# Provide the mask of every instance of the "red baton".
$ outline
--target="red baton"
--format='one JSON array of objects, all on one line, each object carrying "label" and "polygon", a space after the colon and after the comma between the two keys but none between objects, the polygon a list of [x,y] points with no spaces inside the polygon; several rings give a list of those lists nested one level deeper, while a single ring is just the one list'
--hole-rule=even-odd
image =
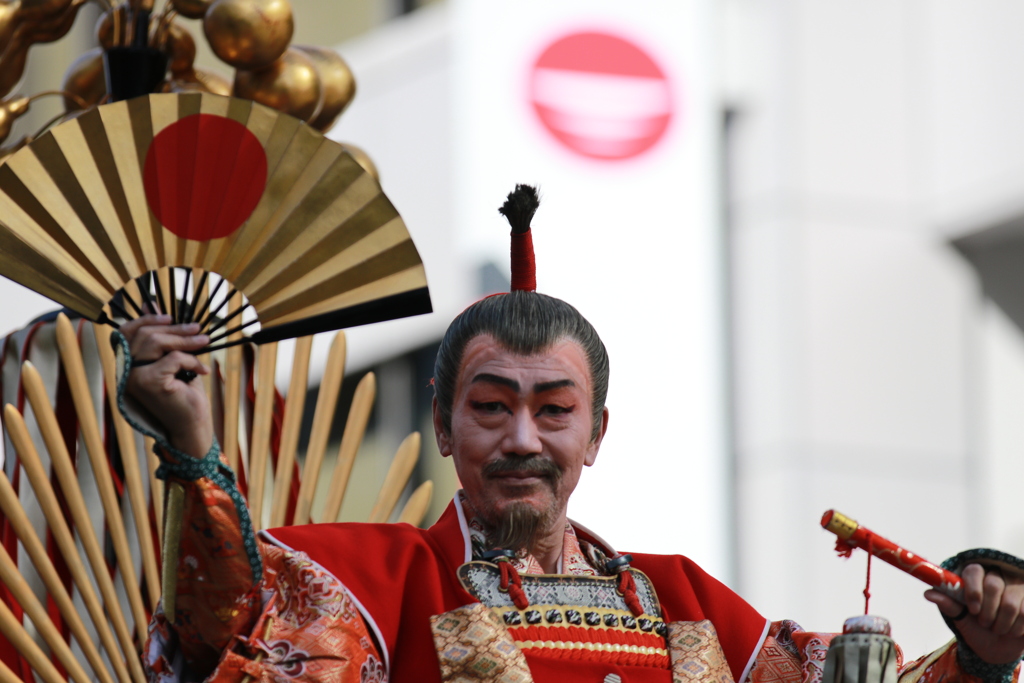
[{"label": "red baton", "polygon": [[870,549],[871,554],[899,569],[919,579],[963,604],[962,584],[959,576],[934,564],[860,525],[854,520],[834,510],[829,510],[823,516],[821,522],[822,527],[836,535],[840,539],[836,549],[853,548]]}]

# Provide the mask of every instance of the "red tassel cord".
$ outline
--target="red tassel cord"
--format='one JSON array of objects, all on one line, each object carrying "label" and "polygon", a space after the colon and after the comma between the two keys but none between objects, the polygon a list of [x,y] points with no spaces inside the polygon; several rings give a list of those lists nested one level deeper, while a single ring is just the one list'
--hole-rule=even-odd
[{"label": "red tassel cord", "polygon": [[627,606],[634,615],[638,617],[645,612],[636,594],[636,586],[634,578],[631,571],[627,569],[619,574],[618,590],[623,596]]},{"label": "red tassel cord", "polygon": [[511,291],[536,291],[536,267],[531,230],[523,233],[512,233],[511,238]]},{"label": "red tassel cord", "polygon": [[867,567],[866,584],[863,593],[865,600],[865,606],[864,611],[865,615],[869,614],[869,604],[871,595],[870,591],[871,577],[871,567],[873,552],[873,535],[868,535],[867,540]]},{"label": "red tassel cord", "polygon": [[[868,533],[862,541],[867,546],[864,548],[867,552],[867,561],[866,584],[863,593],[865,600],[865,606],[864,611],[865,615],[869,614],[869,604],[871,595],[870,591],[871,577],[871,565],[873,554],[873,546],[874,534]],[[841,539],[837,539],[835,549],[839,556],[846,558],[851,558],[853,550],[858,546],[852,545],[846,541]]]},{"label": "red tassel cord", "polygon": [[526,609],[529,605],[528,600],[522,588],[520,575],[508,560],[498,562],[501,573],[500,589],[507,592],[517,608],[521,610]]},{"label": "red tassel cord", "polygon": [[536,291],[536,266],[531,231],[531,221],[539,205],[539,197],[536,187],[517,183],[515,190],[509,194],[505,202],[499,209],[499,213],[506,217],[512,229],[511,240],[511,291]]}]

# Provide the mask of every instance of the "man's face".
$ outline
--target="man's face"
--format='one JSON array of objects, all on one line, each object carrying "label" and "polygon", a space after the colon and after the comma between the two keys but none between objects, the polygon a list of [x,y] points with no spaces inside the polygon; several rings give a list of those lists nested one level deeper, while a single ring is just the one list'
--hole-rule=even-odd
[{"label": "man's face", "polygon": [[465,350],[453,400],[450,435],[445,430],[436,404],[434,410],[435,430],[441,455],[452,455],[457,473],[472,507],[490,524],[498,524],[511,504],[524,503],[553,523],[564,523],[566,505],[584,466],[593,465],[607,424],[606,408],[598,437],[592,441],[591,380],[585,355],[577,342],[564,339],[538,355],[524,356],[505,351],[489,334],[471,339]]}]

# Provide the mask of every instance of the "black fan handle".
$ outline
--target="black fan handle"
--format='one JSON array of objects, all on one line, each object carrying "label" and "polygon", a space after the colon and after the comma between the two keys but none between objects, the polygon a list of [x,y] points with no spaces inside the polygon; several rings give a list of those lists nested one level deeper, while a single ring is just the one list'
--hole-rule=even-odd
[{"label": "black fan handle", "polygon": [[[183,369],[175,372],[175,378],[187,384],[194,380],[199,375],[193,370],[187,370]],[[133,362],[133,367],[142,367],[156,362],[156,360],[140,360]]]},{"label": "black fan handle", "polygon": [[[193,370],[187,370],[183,369],[175,372],[175,378],[187,384],[194,380],[199,375]],[[156,360],[137,360],[133,362],[133,367],[142,367],[156,362]],[[112,347],[117,348],[117,340],[116,336],[112,334],[110,339]]]},{"label": "black fan handle", "polygon": [[187,384],[189,383],[197,377],[197,373],[193,370],[186,370],[182,369],[175,373],[175,378]]},{"label": "black fan handle", "polygon": [[[198,374],[193,370],[186,370],[182,369],[175,373],[175,378],[187,384],[194,380]],[[110,325],[116,330],[120,327],[116,322],[108,317],[105,311],[101,311],[98,322]],[[133,363],[133,367],[140,367],[151,364],[156,360],[138,360]],[[118,346],[117,337],[111,333],[110,342],[112,347],[116,353]],[[130,320],[131,316],[126,314],[123,308],[119,305],[115,306]],[[190,270],[189,275],[192,275]],[[113,304],[117,303],[112,301]]]}]

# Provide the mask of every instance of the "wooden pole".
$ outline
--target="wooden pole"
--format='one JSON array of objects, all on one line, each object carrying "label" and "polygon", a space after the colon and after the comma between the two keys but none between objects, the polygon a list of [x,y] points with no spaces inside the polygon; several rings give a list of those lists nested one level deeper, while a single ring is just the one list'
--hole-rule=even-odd
[{"label": "wooden pole", "polygon": [[[226,350],[225,382],[224,391],[224,423],[222,432],[224,436],[223,453],[230,467],[237,473],[240,467],[239,444],[241,385],[241,377],[243,361],[243,350],[241,346],[234,346]],[[240,294],[236,294],[229,305],[230,309],[234,310],[242,305],[242,299]],[[231,336],[232,341],[241,333]]]},{"label": "wooden pole", "polygon": [[24,683],[19,676],[12,671],[7,665],[0,661],[0,683]]},{"label": "wooden pole", "polygon": [[270,523],[271,528],[287,524],[286,516],[296,454],[308,384],[308,373],[313,337],[308,336],[296,339],[291,378],[285,406],[284,418],[277,466],[274,478],[274,484]]},{"label": "wooden pole", "polygon": [[264,496],[274,405],[276,393],[275,382],[277,343],[273,342],[259,346],[257,381],[250,458],[248,500],[254,531],[258,531],[263,528],[262,518]]},{"label": "wooden pole", "polygon": [[237,473],[239,469],[239,444],[241,373],[243,358],[243,350],[240,345],[226,349],[224,395],[223,452],[230,467]]},{"label": "wooden pole", "polygon": [[118,565],[136,625],[139,643],[145,642],[148,632],[148,625],[140,588],[118,498],[114,487],[90,389],[76,334],[70,321],[64,314],[59,314],[56,323],[56,335],[64,370],[72,395],[79,421],[80,431],[96,481]]},{"label": "wooden pole", "polygon": [[[75,683],[91,683],[91,679],[73,653],[61,634],[51,620],[49,615],[19,571],[18,567],[5,548],[0,543],[0,580],[4,583],[35,626],[37,631]],[[100,668],[97,674],[107,681],[112,681],[105,667],[100,662]]]},{"label": "wooden pole", "polygon": [[159,459],[154,452],[155,440],[147,436],[144,439],[144,448],[147,455],[151,495],[153,503],[153,507],[159,547],[163,548],[165,483],[156,477],[156,473],[160,464]]},{"label": "wooden pole", "polygon": [[[96,536],[90,515],[79,487],[76,472],[64,442],[55,414],[47,396],[43,381],[31,362],[27,361],[22,365],[22,383],[51,458],[52,466],[57,476],[79,535],[88,558],[112,623],[127,657],[130,663],[136,651],[120,610],[120,605],[103,552]],[[20,445],[16,444],[23,463],[28,459],[22,451],[35,452],[26,431],[26,441]],[[20,419],[20,415],[13,408],[6,413],[8,429],[13,435],[11,413]],[[47,519],[52,529],[57,525],[57,519]],[[40,489],[33,483],[37,498],[41,497]],[[72,551],[72,556],[77,555],[77,551]]]},{"label": "wooden pole", "polygon": [[33,669],[45,683],[65,683],[63,678],[44,652],[35,642],[4,602],[0,600],[0,630],[21,654],[26,658]]},{"label": "wooden pole", "polygon": [[430,505],[433,491],[433,482],[428,480],[419,486],[410,497],[403,509],[397,521],[400,523],[407,523],[418,527],[422,522]]},{"label": "wooden pole", "polygon": [[[78,641],[87,659],[103,683],[108,680],[100,672],[105,670],[102,659],[55,567],[23,508],[6,475],[0,470],[0,508],[10,522],[15,533],[60,610],[72,633]],[[79,558],[75,555],[76,560],[71,568],[72,578],[80,586],[79,590],[97,632],[121,683],[129,683],[130,679],[126,666],[92,585]],[[65,544],[73,544],[69,532],[65,539]]]},{"label": "wooden pole", "polygon": [[302,477],[293,524],[308,524],[317,482],[337,404],[338,395],[344,374],[346,355],[346,339],[343,331],[339,331],[333,340],[319,390]]},{"label": "wooden pole", "polygon": [[368,521],[372,523],[380,523],[387,522],[396,505],[401,494],[409,480],[419,456],[421,439],[419,432],[412,432],[400,445],[393,460],[369,517]]},{"label": "wooden pole", "polygon": [[[121,661],[127,661],[134,683],[143,683],[145,679],[109,570],[95,534],[76,476],[53,413],[45,393],[42,381],[34,367],[27,360],[22,371],[23,384],[50,454],[52,464],[91,567],[109,618],[105,618],[67,522],[64,518],[48,476],[44,469],[21,414],[9,403],[5,408],[5,424],[22,466],[39,502],[49,527],[70,571],[111,660],[119,660],[116,649],[103,632],[108,622],[117,636],[122,652]],[[11,490],[15,503],[18,496]]]},{"label": "wooden pole", "polygon": [[116,360],[109,341],[109,327],[93,323],[93,328],[103,371],[109,407],[123,464],[127,492],[135,522],[136,534],[139,545],[151,612],[155,610],[160,597],[160,577],[150,524],[149,509],[144,489],[135,434],[118,409],[117,401]]},{"label": "wooden pole", "polygon": [[376,384],[374,373],[370,372],[361,379],[354,393],[337,459],[330,483],[321,522],[334,522],[338,519],[352,469],[359,449],[363,439],[375,398]]}]

